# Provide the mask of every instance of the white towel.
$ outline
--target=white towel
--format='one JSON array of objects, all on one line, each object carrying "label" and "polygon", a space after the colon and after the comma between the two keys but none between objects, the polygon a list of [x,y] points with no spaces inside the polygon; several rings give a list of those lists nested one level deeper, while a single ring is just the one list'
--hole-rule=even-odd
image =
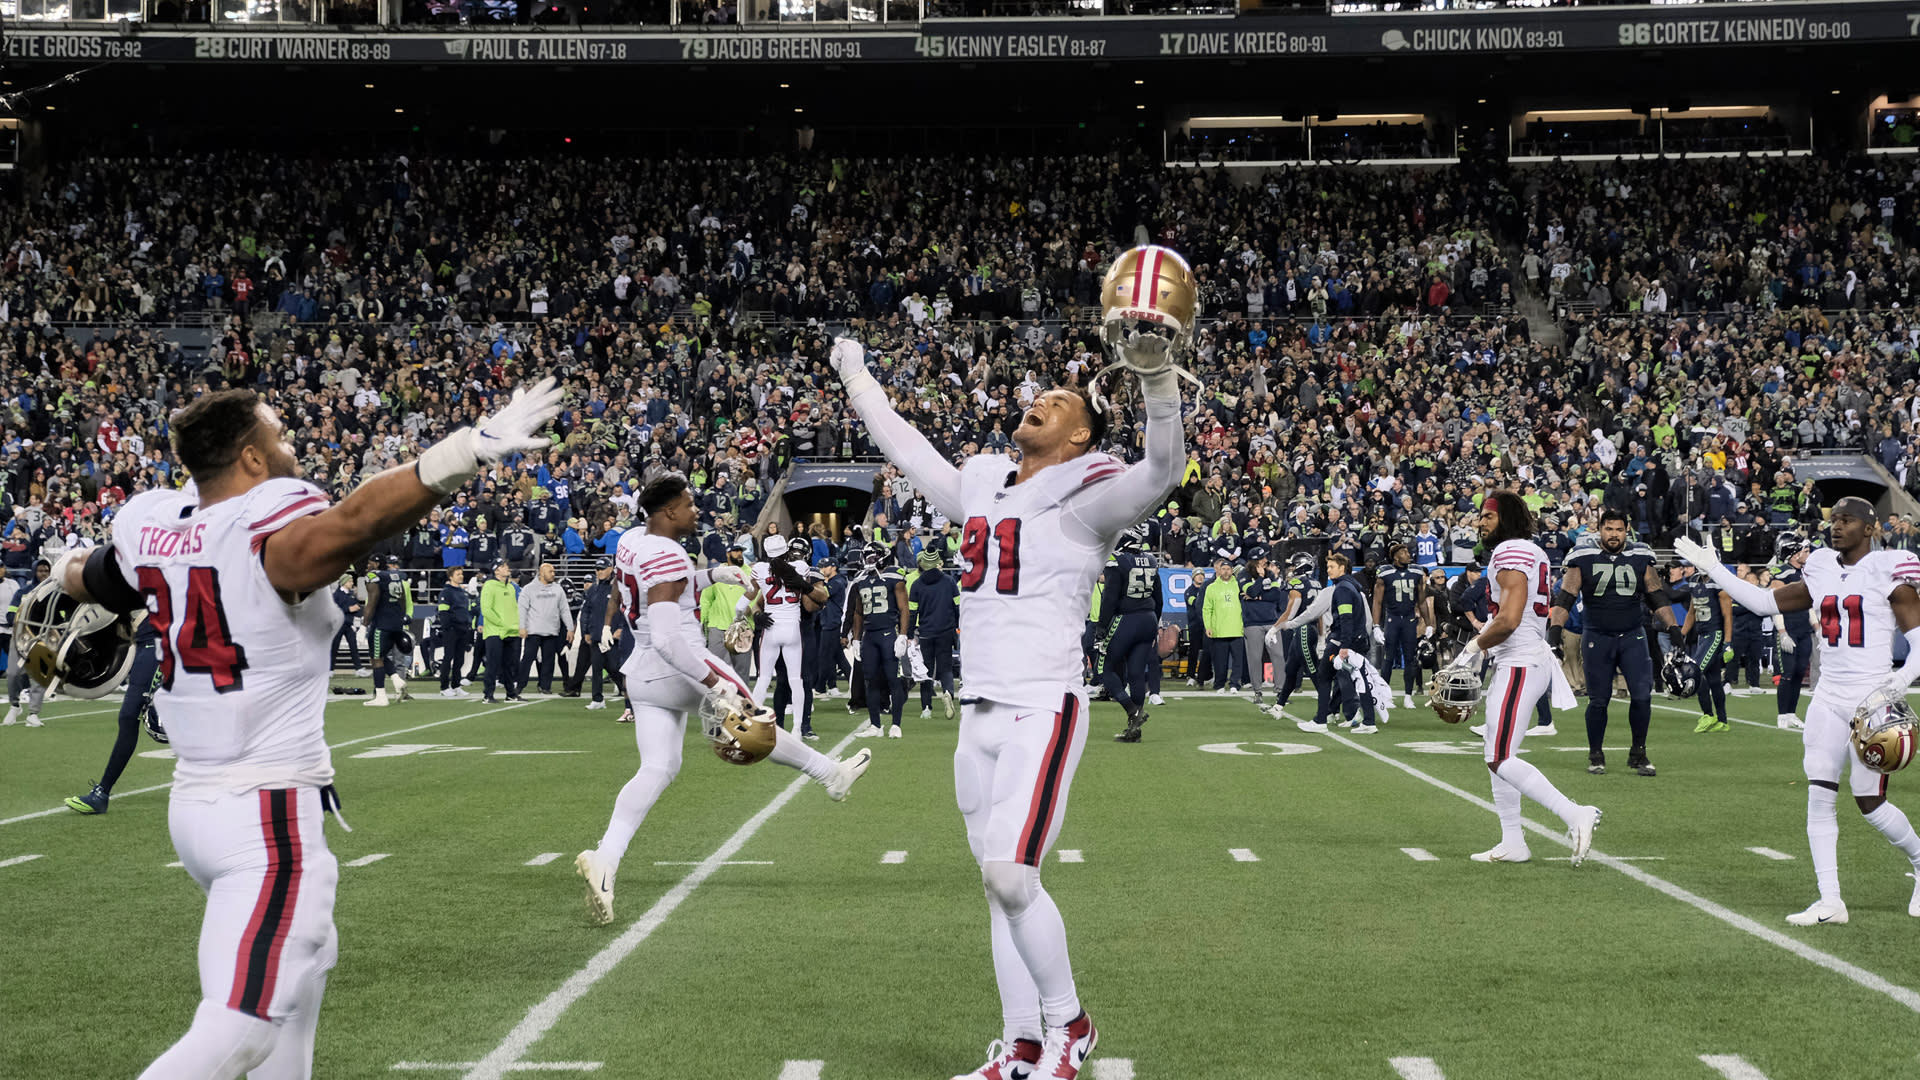
[{"label": "white towel", "polygon": [[1543,665],[1550,671],[1550,707],[1556,711],[1564,711],[1577,707],[1578,700],[1558,658],[1554,656],[1549,646],[1541,640],[1533,648],[1508,658],[1506,662],[1530,665]]},{"label": "white towel", "polygon": [[1344,659],[1336,658],[1334,664],[1336,670],[1362,672],[1364,688],[1372,699],[1378,723],[1384,724],[1389,722],[1393,696],[1391,685],[1383,674],[1357,650],[1348,650]]}]

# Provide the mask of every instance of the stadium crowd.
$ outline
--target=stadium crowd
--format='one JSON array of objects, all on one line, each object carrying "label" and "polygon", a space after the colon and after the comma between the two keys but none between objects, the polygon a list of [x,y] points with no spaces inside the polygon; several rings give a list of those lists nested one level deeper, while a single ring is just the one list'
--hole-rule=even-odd
[{"label": "stadium crowd", "polygon": [[[951,454],[1006,447],[1025,403],[1050,384],[1086,384],[1101,366],[1097,292],[1108,258],[1133,243],[1164,242],[1189,256],[1205,310],[1192,367],[1206,386],[1189,415],[1187,479],[1154,523],[1154,542],[1177,563],[1309,543],[1366,560],[1422,534],[1421,562],[1470,559],[1469,509],[1481,491],[1512,484],[1549,515],[1561,551],[1614,505],[1656,541],[1687,528],[1764,559],[1770,527],[1818,521],[1818,495],[1794,464],[1815,449],[1858,448],[1919,489],[1912,290],[1920,281],[1912,166],[1802,158],[1527,169],[1293,170],[1238,183],[1223,170],[1171,171],[1136,153],[1042,159],[868,160],[293,160],[255,156],[75,161],[53,169],[31,199],[0,211],[0,295],[5,566],[18,576],[67,544],[98,541],[116,505],[143,487],[177,483],[164,417],[203,387],[256,386],[281,413],[309,477],[337,493],[478,415],[520,380],[557,370],[572,388],[549,452],[485,476],[393,547],[413,567],[432,567],[605,554],[634,519],[637,485],[657,470],[684,470],[700,490],[712,559],[752,526],[791,460],[873,452],[831,385],[826,355],[834,333],[860,335],[901,410]],[[877,512],[906,555],[947,526],[888,469],[876,483]],[[1111,439],[1123,454],[1138,444],[1138,410],[1121,391]],[[1558,301],[1559,328],[1517,313],[1526,289]]]}]

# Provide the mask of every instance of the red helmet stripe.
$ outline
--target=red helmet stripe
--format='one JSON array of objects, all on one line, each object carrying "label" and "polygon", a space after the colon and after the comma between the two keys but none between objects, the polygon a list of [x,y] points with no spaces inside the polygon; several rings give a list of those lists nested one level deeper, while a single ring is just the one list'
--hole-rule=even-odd
[{"label": "red helmet stripe", "polygon": [[[1164,248],[1155,247],[1152,277],[1152,284],[1149,290],[1147,305],[1150,309],[1157,310],[1158,290],[1158,284],[1162,263],[1166,253]],[[1142,260],[1144,264],[1144,252],[1143,252]]]},{"label": "red helmet stripe", "polygon": [[1139,251],[1136,263],[1133,288],[1130,302],[1131,306],[1138,307],[1141,299],[1142,283],[1145,273],[1146,248],[1142,247]]}]

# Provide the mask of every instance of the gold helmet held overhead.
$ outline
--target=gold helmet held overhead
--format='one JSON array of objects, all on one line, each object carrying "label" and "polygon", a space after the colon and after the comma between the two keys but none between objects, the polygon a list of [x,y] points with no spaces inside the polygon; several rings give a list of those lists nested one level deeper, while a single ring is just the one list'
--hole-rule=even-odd
[{"label": "gold helmet held overhead", "polygon": [[1153,245],[1132,248],[1117,258],[1109,269],[1102,286],[1103,336],[1109,347],[1119,347],[1136,330],[1165,332],[1176,355],[1184,352],[1191,342],[1199,310],[1196,279],[1184,258],[1169,248]]},{"label": "gold helmet held overhead", "polygon": [[1876,772],[1891,773],[1904,768],[1915,756],[1917,728],[1920,719],[1906,701],[1903,693],[1884,687],[1867,696],[1857,709],[1852,724],[1852,744],[1862,763]]}]

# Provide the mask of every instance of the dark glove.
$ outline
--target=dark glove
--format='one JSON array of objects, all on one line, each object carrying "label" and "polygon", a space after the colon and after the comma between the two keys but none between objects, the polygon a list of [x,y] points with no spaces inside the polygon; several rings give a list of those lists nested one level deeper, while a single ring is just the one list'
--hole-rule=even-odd
[{"label": "dark glove", "polygon": [[1685,650],[1685,640],[1682,628],[1675,626],[1668,628],[1666,632],[1669,643],[1674,650]]},{"label": "dark glove", "polygon": [[1556,659],[1564,659],[1564,626],[1550,624],[1546,631],[1546,639]]}]

